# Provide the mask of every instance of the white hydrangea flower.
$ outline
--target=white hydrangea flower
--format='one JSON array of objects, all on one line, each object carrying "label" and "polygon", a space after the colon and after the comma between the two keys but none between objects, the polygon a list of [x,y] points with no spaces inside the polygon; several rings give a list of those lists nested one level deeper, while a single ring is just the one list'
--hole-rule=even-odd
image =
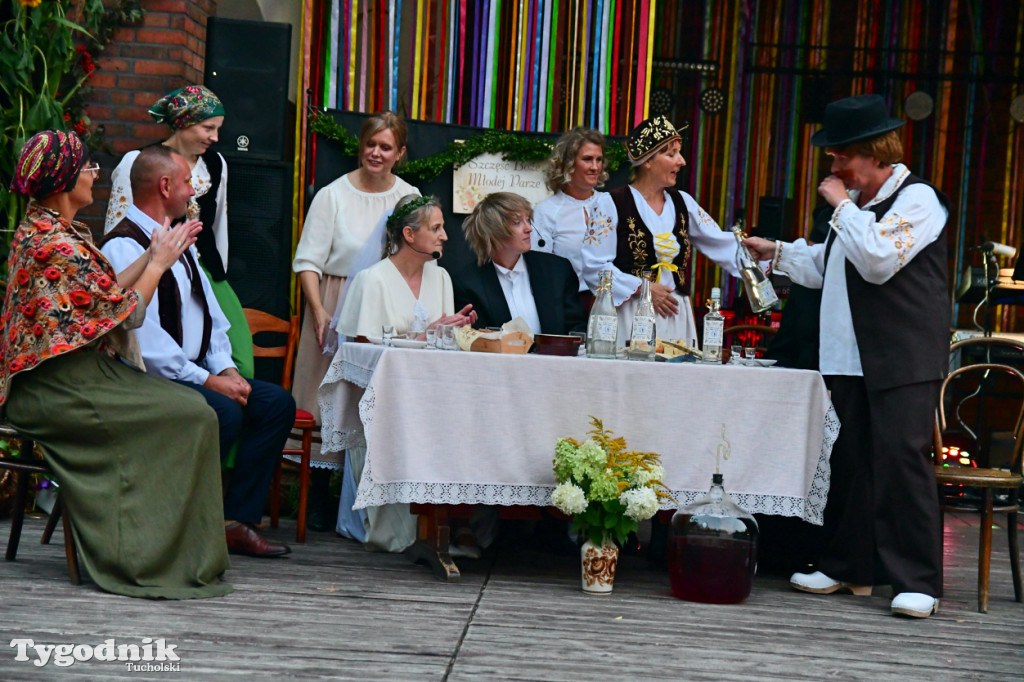
[{"label": "white hydrangea flower", "polygon": [[633,520],[640,521],[648,519],[654,516],[658,509],[658,501],[654,490],[645,486],[624,491],[618,500],[626,506],[625,514]]},{"label": "white hydrangea flower", "polygon": [[552,504],[562,512],[569,515],[575,515],[583,512],[588,508],[588,503],[584,491],[578,486],[570,482],[566,482],[557,486],[552,493],[551,498]]},{"label": "white hydrangea flower", "polygon": [[665,472],[662,466],[658,464],[653,464],[649,470],[642,467],[637,468],[633,473],[631,477],[634,484],[641,487],[646,486],[653,480],[664,481]]}]

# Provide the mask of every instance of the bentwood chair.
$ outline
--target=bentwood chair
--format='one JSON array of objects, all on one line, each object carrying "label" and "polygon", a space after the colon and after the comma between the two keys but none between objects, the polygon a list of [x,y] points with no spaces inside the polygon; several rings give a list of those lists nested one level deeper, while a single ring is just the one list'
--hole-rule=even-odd
[{"label": "bentwood chair", "polygon": [[729,348],[734,344],[755,348],[759,356],[763,355],[771,338],[777,333],[778,329],[767,325],[747,324],[739,324],[725,328],[723,335],[723,349]]},{"label": "bentwood chair", "polygon": [[[1023,597],[1018,540],[1018,518],[1020,489],[1024,478],[1022,474],[1022,456],[1024,452],[1024,374],[1011,366],[991,363],[980,363],[958,368],[951,372],[942,384],[934,441],[936,461],[935,471],[941,494],[943,487],[957,486],[980,490],[982,497],[981,507],[978,582],[978,610],[983,613],[988,611],[992,529],[995,513],[1005,514],[1015,599],[1021,603]],[[1007,380],[1011,387],[1002,386],[998,391],[1013,403],[1012,452],[1008,468],[975,467],[967,457],[968,466],[958,466],[958,458],[947,436],[954,418],[962,431],[974,435],[973,442],[978,442],[977,436],[963,420],[967,403],[978,400],[988,385],[990,390],[998,380]],[[1005,493],[1005,501],[996,506],[995,494],[998,490]],[[966,390],[953,390],[962,382],[967,384]]]},{"label": "bentwood chair", "polygon": [[[0,422],[0,437],[20,440],[20,446],[16,456],[0,454],[0,469],[16,475],[16,488],[10,533],[5,556],[6,561],[15,561],[21,535],[30,482],[32,474],[40,474],[51,475],[52,471],[44,459],[35,456],[35,444],[33,440],[22,436],[18,431],[8,424]],[[76,548],[70,525],[69,513],[63,507],[62,499],[58,493],[41,540],[42,544],[48,544],[58,521],[62,521],[66,557],[70,582],[75,585],[79,585],[81,580]]]},{"label": "bentwood chair", "polygon": [[[280,511],[281,463],[299,467],[299,491],[296,539],[299,543],[305,543],[307,506],[310,477],[310,466],[312,434],[318,427],[312,414],[304,409],[297,409],[292,429],[301,433],[301,448],[284,448],[282,458],[274,474],[270,503],[271,527],[278,528]],[[284,359],[281,386],[290,390],[293,364],[299,331],[299,319],[297,315],[285,320],[258,310],[246,308],[244,314],[253,337],[262,333],[276,333],[286,335],[286,345],[269,347],[253,344],[254,357],[276,357]],[[298,457],[299,461],[295,462],[288,457]]]}]

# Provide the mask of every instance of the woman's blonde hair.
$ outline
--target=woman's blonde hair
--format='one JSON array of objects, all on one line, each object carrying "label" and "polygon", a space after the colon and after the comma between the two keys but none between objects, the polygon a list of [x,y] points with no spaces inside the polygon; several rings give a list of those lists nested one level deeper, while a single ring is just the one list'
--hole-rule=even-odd
[{"label": "woman's blonde hair", "polygon": [[[372,137],[383,130],[390,130],[394,136],[397,149],[402,151],[405,147],[408,133],[406,124],[402,118],[393,112],[386,110],[374,114],[366,119],[361,127],[358,138],[360,155]],[[403,152],[401,157],[397,158],[396,165],[403,163],[406,156]]]},{"label": "woman's blonde hair", "polygon": [[[604,135],[597,130],[591,128],[579,126],[572,129],[563,134],[556,143],[552,151],[545,173],[547,187],[553,192],[560,190],[566,186],[571,180],[575,166],[575,162],[581,148],[586,143],[592,143],[598,145],[604,154],[606,140]],[[602,166],[602,173],[599,177],[597,186],[601,187],[610,175]]]},{"label": "woman's blonde hair", "polygon": [[[440,201],[432,195],[422,196],[414,194],[404,195],[397,203],[391,217],[387,219],[385,232],[386,236],[382,254],[382,259],[397,253],[404,242],[402,237],[405,226],[409,226],[413,231],[417,231],[427,223],[431,212],[433,208],[442,209]],[[412,209],[405,209],[411,204],[416,204]],[[392,219],[397,215],[399,219]]]},{"label": "woman's blonde hair", "polygon": [[464,220],[462,228],[467,242],[477,256],[478,265],[484,265],[502,246],[512,235],[511,225],[521,215],[525,215],[528,219],[532,219],[533,211],[529,201],[517,194],[506,192],[496,192],[489,195],[477,204],[470,215]]}]

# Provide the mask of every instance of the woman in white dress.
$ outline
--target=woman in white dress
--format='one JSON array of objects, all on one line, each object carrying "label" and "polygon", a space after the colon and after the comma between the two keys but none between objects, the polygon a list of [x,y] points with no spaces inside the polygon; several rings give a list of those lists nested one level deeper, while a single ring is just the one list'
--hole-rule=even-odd
[{"label": "woman in white dress", "polygon": [[[359,168],[340,177],[317,192],[307,212],[293,263],[293,271],[297,273],[305,301],[305,309],[297,354],[292,392],[298,407],[311,413],[320,422],[317,390],[332,360],[332,355],[323,353],[325,338],[353,259],[363,246],[383,215],[394,207],[400,198],[420,191],[392,173],[394,166],[405,156],[407,131],[404,121],[393,112],[384,111],[367,118],[359,132]],[[314,466],[337,468],[338,462],[329,455],[321,455],[316,451]]]},{"label": "woman in white dress", "polygon": [[604,193],[596,190],[608,179],[604,161],[605,136],[597,130],[585,127],[576,127],[562,135],[555,145],[546,170],[546,185],[555,193],[534,207],[533,218],[532,249],[555,254],[570,261],[579,278],[581,294],[590,295],[582,273],[581,248],[591,214],[598,199]]},{"label": "woman in white dress", "polygon": [[696,326],[690,299],[689,272],[692,245],[731,275],[739,276],[737,245],[733,234],[723,231],[689,194],[675,190],[676,175],[686,162],[681,154],[681,135],[664,116],[642,121],[630,134],[626,142],[627,153],[635,172],[630,184],[603,194],[597,200],[581,249],[584,278],[590,288],[596,291],[601,270],[611,269],[613,273],[612,298],[618,312],[618,345],[623,346],[630,333],[634,311],[639,303],[642,270],[653,270],[656,278],[651,287],[658,337],[681,341],[693,347],[697,344]]},{"label": "woman in white dress", "polygon": [[[439,324],[463,325],[476,323],[476,315],[469,305],[454,314],[452,283],[448,273],[436,263],[435,253],[439,257],[447,240],[440,203],[435,197],[410,195],[399,200],[394,212],[387,220],[382,260],[353,276],[343,297],[337,323],[337,333],[357,340],[380,335],[383,325],[394,325],[396,334],[403,335],[411,331],[422,332]],[[368,550],[401,552],[416,540],[416,517],[410,514],[408,504],[393,504],[359,510],[351,508],[365,461],[366,448],[348,448],[338,524],[338,533],[362,541]]]}]

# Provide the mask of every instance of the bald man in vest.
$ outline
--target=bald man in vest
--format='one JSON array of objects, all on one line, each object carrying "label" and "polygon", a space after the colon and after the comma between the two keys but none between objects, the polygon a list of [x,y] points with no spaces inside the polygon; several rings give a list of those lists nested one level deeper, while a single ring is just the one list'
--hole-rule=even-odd
[{"label": "bald man in vest", "polygon": [[[196,259],[193,246],[164,275],[148,308],[143,326],[136,330],[147,372],[198,390],[218,415],[220,430],[220,452],[222,461],[235,443],[239,442],[232,471],[226,473],[224,505],[226,540],[230,552],[259,557],[275,557],[291,553],[287,545],[267,541],[254,527],[262,521],[264,505],[272,478],[294,418],[295,404],[290,394],[277,385],[241,377],[232,361],[230,344],[226,332],[229,326]],[[130,178],[134,202],[123,219],[102,241],[102,251],[119,272],[136,260],[146,249],[153,231],[186,215],[192,195],[191,172],[185,159],[164,145],[153,145],[142,150],[132,166]]]}]

